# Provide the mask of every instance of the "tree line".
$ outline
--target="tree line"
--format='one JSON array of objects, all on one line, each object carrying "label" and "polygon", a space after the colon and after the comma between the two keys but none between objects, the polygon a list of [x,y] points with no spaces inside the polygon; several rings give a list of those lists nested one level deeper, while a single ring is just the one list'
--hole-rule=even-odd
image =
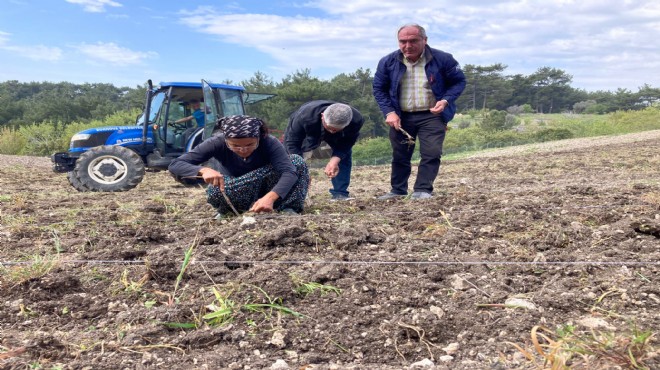
[{"label": "tree line", "polygon": [[[636,92],[620,88],[614,91],[600,91],[590,92],[572,87],[572,76],[561,69],[543,67],[529,75],[509,75],[505,73],[507,66],[502,64],[479,66],[467,64],[463,68],[467,81],[466,89],[457,102],[459,113],[482,111],[553,113],[565,112],[602,114],[622,110],[639,110],[658,103],[660,99],[660,89],[644,84]],[[97,120],[121,111],[130,111],[143,106],[146,86],[120,87],[103,83],[86,84],[8,81],[0,83],[0,128],[15,128],[35,123],[51,122],[58,126]],[[265,119],[273,129],[284,129],[290,114],[307,101],[321,99],[340,101],[356,107],[365,116],[365,125],[362,132],[362,137],[374,137],[385,136],[387,132],[384,121],[372,94],[373,75],[371,70],[361,68],[351,73],[342,73],[328,80],[323,80],[312,75],[309,69],[299,70],[288,75],[278,82],[260,71],[247,80],[236,82],[229,79],[212,81],[244,86],[248,92],[275,93],[276,98],[247,107],[247,113]]]}]

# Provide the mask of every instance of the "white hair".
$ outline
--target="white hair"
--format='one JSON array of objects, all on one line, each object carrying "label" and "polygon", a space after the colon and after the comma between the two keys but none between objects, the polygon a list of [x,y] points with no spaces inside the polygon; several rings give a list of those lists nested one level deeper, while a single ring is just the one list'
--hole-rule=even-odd
[{"label": "white hair", "polygon": [[333,127],[333,128],[342,129],[349,125],[353,116],[352,108],[348,105],[340,103],[334,103],[326,108],[323,113],[326,125]]}]

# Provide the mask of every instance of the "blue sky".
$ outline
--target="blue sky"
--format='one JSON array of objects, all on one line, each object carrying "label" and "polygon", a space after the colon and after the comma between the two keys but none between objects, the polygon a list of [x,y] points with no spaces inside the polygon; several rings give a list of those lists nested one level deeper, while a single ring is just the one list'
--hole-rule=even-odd
[{"label": "blue sky", "polygon": [[645,83],[660,88],[660,2],[656,0],[581,0],[527,1],[467,0],[460,1],[398,0],[250,0],[243,1],[97,0],[0,0],[0,80],[107,83],[133,87],[144,84],[148,78],[157,81],[198,81],[202,78],[217,82],[228,80],[238,83],[261,71],[276,82],[300,69],[309,68],[313,76],[328,79],[340,73],[350,73],[360,68],[375,70],[379,58],[397,48],[396,31],[401,24],[417,22],[427,29],[429,45],[449,52],[462,64],[487,65],[502,63],[508,66],[505,73],[529,75],[544,66],[562,69],[573,76],[572,86],[590,91],[626,88],[635,91]]}]

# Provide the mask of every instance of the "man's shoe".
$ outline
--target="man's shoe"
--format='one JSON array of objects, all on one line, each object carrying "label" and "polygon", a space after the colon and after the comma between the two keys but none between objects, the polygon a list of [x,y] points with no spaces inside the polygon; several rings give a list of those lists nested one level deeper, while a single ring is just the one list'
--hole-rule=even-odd
[{"label": "man's shoe", "polygon": [[346,201],[353,200],[356,198],[341,194],[333,194],[331,200],[332,201]]},{"label": "man's shoe", "polygon": [[379,200],[386,200],[398,198],[402,198],[407,196],[407,194],[398,194],[390,192],[376,198]]},{"label": "man's shoe", "polygon": [[432,198],[432,194],[431,193],[423,192],[413,192],[412,196],[411,194],[411,199],[425,199]]}]

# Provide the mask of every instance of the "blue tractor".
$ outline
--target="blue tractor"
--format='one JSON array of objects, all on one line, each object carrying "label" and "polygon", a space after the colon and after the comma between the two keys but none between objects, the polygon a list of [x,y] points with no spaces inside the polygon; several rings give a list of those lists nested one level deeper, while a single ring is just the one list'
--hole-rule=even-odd
[{"label": "blue tractor", "polygon": [[[218,119],[225,116],[245,114],[245,105],[273,97],[273,94],[247,93],[243,87],[224,84],[184,82],[163,82],[155,87],[149,79],[144,110],[137,118],[135,125],[101,127],[84,130],[76,134],[71,138],[69,151],[52,154],[53,170],[59,173],[67,173],[68,182],[78,191],[98,191],[109,192],[126,191],[135,187],[142,181],[146,170],[155,171],[166,170],[172,160],[189,151],[215,132]],[[200,102],[204,118],[198,122],[194,119],[186,121],[181,119],[193,115],[190,102]],[[175,178],[185,184],[194,183],[195,180]]]}]

